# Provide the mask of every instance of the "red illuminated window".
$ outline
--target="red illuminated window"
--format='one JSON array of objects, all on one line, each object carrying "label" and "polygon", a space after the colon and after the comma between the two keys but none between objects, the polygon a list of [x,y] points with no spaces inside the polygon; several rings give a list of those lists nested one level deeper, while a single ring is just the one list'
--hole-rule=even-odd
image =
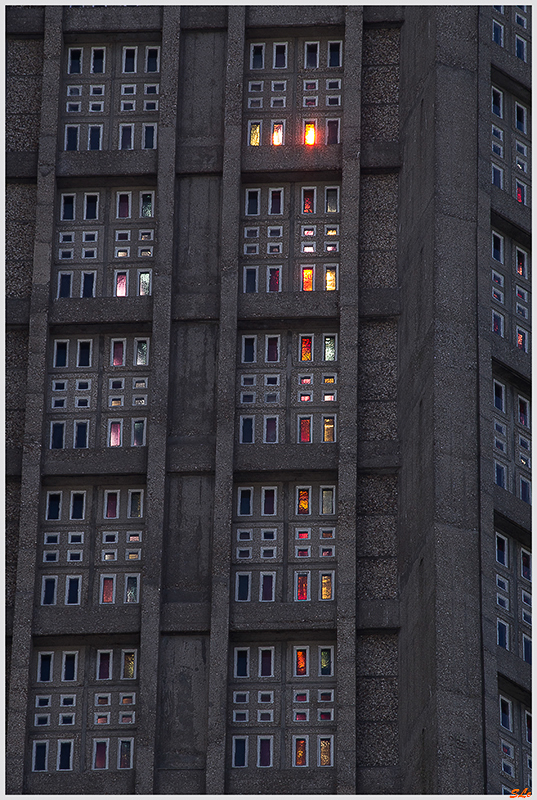
[{"label": "red illuminated window", "polygon": [[311,361],[313,353],[313,336],[306,336],[300,336],[300,361]]},{"label": "red illuminated window", "polygon": [[274,268],[268,268],[268,285],[267,292],[280,292],[280,267]]},{"label": "red illuminated window", "polygon": [[309,121],[304,123],[304,143],[307,145],[314,145],[316,142],[316,125],[314,121]]},{"label": "red illuminated window", "polygon": [[311,417],[299,417],[299,443],[306,443],[311,442]]},{"label": "red illuminated window", "polygon": [[297,491],[297,514],[310,514],[310,492],[309,488],[298,488]]},{"label": "red illuminated window", "polygon": [[296,590],[295,599],[298,601],[305,601],[309,600],[309,572],[299,572],[295,574],[296,586]]},{"label": "red illuminated window", "polygon": [[106,604],[110,603],[114,603],[115,595],[115,576],[111,576],[109,577],[102,577],[101,586],[101,603]]}]

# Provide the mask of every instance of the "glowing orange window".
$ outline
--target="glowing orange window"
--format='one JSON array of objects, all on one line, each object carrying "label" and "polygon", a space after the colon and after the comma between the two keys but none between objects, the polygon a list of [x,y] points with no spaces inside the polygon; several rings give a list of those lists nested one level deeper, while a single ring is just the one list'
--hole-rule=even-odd
[{"label": "glowing orange window", "polygon": [[302,291],[313,291],[314,277],[314,267],[303,267],[302,270]]},{"label": "glowing orange window", "polygon": [[306,601],[309,599],[308,588],[308,573],[297,573],[296,596],[297,601]]},{"label": "glowing orange window", "polygon": [[272,130],[272,144],[278,146],[283,144],[284,129],[284,125],[280,122],[281,123],[273,123]]},{"label": "glowing orange window", "polygon": [[304,143],[307,145],[314,145],[316,142],[316,126],[314,122],[306,122],[304,128]]},{"label": "glowing orange window", "polygon": [[307,766],[306,749],[306,739],[295,739],[295,766]]},{"label": "glowing orange window", "polygon": [[307,649],[298,649],[295,651],[296,655],[296,662],[295,667],[296,675],[307,675]]},{"label": "glowing orange window", "polygon": [[300,361],[312,361],[312,336],[302,336],[300,344]]},{"label": "glowing orange window", "polygon": [[309,504],[310,500],[309,493],[309,489],[298,489],[298,514],[309,514]]}]

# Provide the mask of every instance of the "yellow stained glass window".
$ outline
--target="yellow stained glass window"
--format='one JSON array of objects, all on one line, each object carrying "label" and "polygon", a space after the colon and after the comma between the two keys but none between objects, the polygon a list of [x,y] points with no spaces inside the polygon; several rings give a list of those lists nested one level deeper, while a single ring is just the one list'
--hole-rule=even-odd
[{"label": "yellow stained glass window", "polygon": [[313,291],[313,279],[314,271],[312,267],[302,268],[302,291]]},{"label": "yellow stained glass window", "polygon": [[306,755],[306,739],[295,739],[295,766],[307,766]]},{"label": "yellow stained glass window", "polygon": [[283,144],[283,123],[274,123],[272,131],[272,144],[278,146]]},{"label": "yellow stained glass window", "polygon": [[312,361],[312,336],[302,336],[301,339],[300,357],[301,361]]},{"label": "yellow stained glass window", "polygon": [[124,652],[123,673],[123,677],[129,679],[135,677],[135,652]]},{"label": "yellow stained glass window", "polygon": [[298,489],[298,514],[309,514],[309,489]]},{"label": "yellow stained glass window", "polygon": [[335,430],[334,417],[325,417],[323,420],[323,442],[335,442]]},{"label": "yellow stained glass window", "polygon": [[320,766],[331,766],[331,739],[327,738],[326,739],[322,738],[320,741],[319,758],[319,762]]},{"label": "yellow stained glass window", "polygon": [[328,600],[332,599],[332,578],[331,574],[323,574],[321,577],[321,600]]},{"label": "yellow stained glass window", "polygon": [[326,291],[332,291],[336,290],[336,268],[327,268],[325,275],[325,287]]},{"label": "yellow stained glass window", "polygon": [[250,138],[249,142],[250,146],[260,146],[260,129],[261,125],[257,122],[254,123],[251,123],[250,128]]}]

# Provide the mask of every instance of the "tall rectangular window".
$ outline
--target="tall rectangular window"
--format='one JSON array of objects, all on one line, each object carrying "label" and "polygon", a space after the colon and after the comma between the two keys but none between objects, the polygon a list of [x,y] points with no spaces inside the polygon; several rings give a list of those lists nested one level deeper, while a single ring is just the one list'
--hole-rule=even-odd
[{"label": "tall rectangular window", "polygon": [[278,443],[278,416],[264,416],[264,435],[263,439],[265,443]]},{"label": "tall rectangular window", "polygon": [[232,761],[233,767],[248,767],[247,756],[247,747],[248,737],[233,737],[233,748]]},{"label": "tall rectangular window", "polygon": [[92,340],[87,341],[85,340],[78,340],[77,345],[77,367],[91,367],[92,344]]},{"label": "tall rectangular window", "polygon": [[160,48],[156,47],[146,47],[146,57],[145,70],[147,73],[151,73],[158,72],[160,67],[159,61],[160,57]]},{"label": "tall rectangular window", "polygon": [[71,492],[70,519],[84,519],[85,513],[85,492]]},{"label": "tall rectangular window", "polygon": [[293,739],[293,766],[298,767],[304,767],[308,766],[308,737],[295,737]]},{"label": "tall rectangular window", "polygon": [[295,572],[295,601],[310,601],[310,572]]},{"label": "tall rectangular window", "polygon": [[234,654],[235,656],[235,669],[234,671],[235,677],[249,677],[249,648],[235,648]]},{"label": "tall rectangular window", "polygon": [[294,647],[294,676],[309,676],[309,647]]},{"label": "tall rectangular window", "polygon": [[530,582],[532,578],[532,563],[531,565],[532,558],[531,553],[525,550],[521,550],[521,576]]},{"label": "tall rectangular window", "polygon": [[47,576],[42,578],[42,586],[41,605],[56,605],[57,576]]},{"label": "tall rectangular window", "polygon": [[494,232],[492,234],[492,258],[498,262],[503,263],[503,251],[504,240],[502,236]]},{"label": "tall rectangular window", "polygon": [[72,763],[73,741],[58,740],[57,771],[67,771],[72,770]]},{"label": "tall rectangular window", "polygon": [[331,515],[335,513],[335,487],[327,487],[323,486],[320,490],[320,511],[321,515]]},{"label": "tall rectangular window", "polygon": [[287,67],[287,43],[273,43],[273,69],[283,69]]},{"label": "tall rectangular window", "polygon": [[283,201],[283,189],[269,189],[269,214],[274,215],[278,215],[282,214]]},{"label": "tall rectangular window", "polygon": [[304,68],[317,68],[318,66],[319,42],[305,42],[305,51]]},{"label": "tall rectangular window", "polygon": [[494,404],[495,408],[505,413],[505,387],[497,381],[494,381]]},{"label": "tall rectangular window", "polygon": [[500,118],[504,117],[503,116],[503,93],[499,90],[492,86],[491,92],[491,96],[492,114]]},{"label": "tall rectangular window", "polygon": [[280,267],[267,267],[267,292],[279,292],[281,284],[280,281]]},{"label": "tall rectangular window", "polygon": [[100,770],[108,769],[108,747],[109,739],[104,740],[94,740],[93,745],[94,745],[93,760],[93,769]]},{"label": "tall rectangular window", "polygon": [[279,362],[279,348],[280,336],[266,336],[266,351],[265,358],[266,362]]},{"label": "tall rectangular window", "polygon": [[59,493],[52,492],[47,494],[47,507],[46,520],[59,520],[61,517],[61,505],[62,495],[63,494]]},{"label": "tall rectangular window", "polygon": [[68,366],[68,341],[62,341],[56,340],[54,343],[54,367],[64,367]]},{"label": "tall rectangular window", "polygon": [[117,193],[117,218],[128,218],[131,216],[130,209],[131,197],[130,193]]},{"label": "tall rectangular window", "polygon": [[136,679],[137,663],[137,651],[124,650],[122,651],[121,670],[121,679]]},{"label": "tall rectangular window", "polygon": [[298,439],[299,443],[310,443],[312,440],[312,416],[301,417],[298,418]]},{"label": "tall rectangular window", "polygon": [[327,187],[325,190],[325,213],[337,213],[339,210],[339,187]]},{"label": "tall rectangular window", "polygon": [[335,144],[339,143],[339,120],[327,120],[326,125],[326,144],[328,145]]},{"label": "tall rectangular window", "polygon": [[119,518],[119,491],[105,491],[104,510],[104,514],[105,518]]},{"label": "tall rectangular window", "polygon": [[137,48],[123,47],[123,73],[132,73],[136,72]]},{"label": "tall rectangular window", "polygon": [[133,757],[134,739],[119,739],[118,744],[118,769],[132,769],[133,765]]},{"label": "tall rectangular window", "polygon": [[48,765],[48,741],[41,741],[43,742],[34,741],[33,746],[32,769],[33,772],[42,771],[47,771]]},{"label": "tall rectangular window", "polygon": [[328,417],[323,417],[323,442],[335,442],[336,438],[335,435],[335,417],[330,416]]},{"label": "tall rectangular window", "polygon": [[300,338],[300,348],[299,357],[300,361],[312,361],[313,357],[313,335],[301,335]]},{"label": "tall rectangular window", "polygon": [[507,470],[505,466],[499,462],[495,461],[494,463],[495,473],[495,483],[501,488],[506,489],[507,477]]},{"label": "tall rectangular window", "polygon": [[508,730],[512,730],[511,711],[512,706],[511,702],[504,697],[500,696],[499,700],[500,706],[500,725],[504,728]]},{"label": "tall rectangular window", "polygon": [[272,515],[276,515],[276,488],[268,487],[262,487],[262,516]]},{"label": "tall rectangular window", "polygon": [[64,449],[65,422],[56,422],[51,424],[50,449]]},{"label": "tall rectangular window", "polygon": [[105,72],[105,48],[92,48],[91,61],[91,73],[96,74],[100,74]]},{"label": "tall rectangular window", "polygon": [[99,203],[99,195],[95,194],[85,194],[84,219],[87,220],[94,220],[98,219]]},{"label": "tall rectangular window", "polygon": [[323,767],[328,767],[333,765],[333,736],[320,736],[318,739],[318,766]]},{"label": "tall rectangular window", "polygon": [[139,575],[125,575],[125,591],[124,602],[127,603],[135,603],[135,604],[139,602]]},{"label": "tall rectangular window", "polygon": [[319,578],[319,600],[330,600],[334,599],[334,572],[321,572]]},{"label": "tall rectangular window", "polygon": [[254,417],[240,417],[240,443],[254,443]]},{"label": "tall rectangular window", "polygon": [[328,67],[340,67],[342,64],[342,41],[333,41],[328,43]]},{"label": "tall rectangular window", "polygon": [[527,264],[527,253],[519,248],[516,248],[516,271],[519,276],[527,279],[528,275]]},{"label": "tall rectangular window", "polygon": [[242,336],[242,363],[252,363],[256,361],[256,336]]},{"label": "tall rectangular window", "polygon": [[53,678],[53,653],[39,653],[38,658],[37,680],[40,682],[51,682]]},{"label": "tall rectangular window", "polygon": [[140,490],[129,490],[128,499],[128,512],[127,516],[130,518],[138,518],[143,516],[143,492]]},{"label": "tall rectangular window", "polygon": [[265,44],[251,44],[250,49],[250,69],[264,69],[264,56]]},{"label": "tall rectangular window", "polygon": [[102,575],[101,580],[100,603],[103,604],[115,604],[115,595],[116,575]]},{"label": "tall rectangular window", "polygon": [[335,361],[337,358],[336,339],[337,339],[336,335],[329,334],[323,336],[323,361]]},{"label": "tall rectangular window", "polygon": [[62,195],[61,200],[61,219],[69,221],[75,219],[75,195]]},{"label": "tall rectangular window", "polygon": [[74,449],[83,449],[88,447],[88,427],[89,423],[86,421],[75,421],[74,436]]},{"label": "tall rectangular window", "polygon": [[260,211],[260,189],[247,189],[246,192],[246,204],[245,215],[259,215]]},{"label": "tall rectangular window", "polygon": [[66,580],[66,584],[65,605],[80,605],[80,594],[81,576],[67,576]]},{"label": "tall rectangular window", "polygon": [[260,593],[259,600],[263,602],[270,602],[274,601],[275,573],[260,573]]},{"label": "tall rectangular window", "polygon": [[156,149],[157,143],[157,125],[152,123],[153,124],[143,124],[142,129],[142,149]]},{"label": "tall rectangular window", "polygon": [[272,767],[272,747],[273,737],[258,736],[258,767]]},{"label": "tall rectangular window", "polygon": [[316,189],[313,187],[302,187],[302,213],[304,214],[315,213],[316,209]]},{"label": "tall rectangular window", "polygon": [[134,364],[137,366],[144,366],[148,364],[148,355],[149,341],[146,339],[135,339],[134,344]]},{"label": "tall rectangular window", "polygon": [[252,515],[252,500],[253,490],[250,488],[239,488],[238,493],[238,515]]},{"label": "tall rectangular window", "polygon": [[95,280],[95,272],[82,272],[81,289],[81,297],[86,298],[94,296]]},{"label": "tall rectangular window", "polygon": [[98,651],[97,656],[97,671],[96,676],[97,680],[110,680],[112,677],[112,651]]},{"label": "tall rectangular window", "polygon": [[250,146],[260,146],[261,142],[261,121],[249,121],[249,127],[248,142]]},{"label": "tall rectangular window", "polygon": [[65,151],[78,151],[79,147],[79,126],[71,126],[69,125],[65,127],[65,140],[64,147]]},{"label": "tall rectangular window", "polygon": [[133,149],[134,125],[130,124],[121,124],[119,127],[119,150],[129,150]]},{"label": "tall rectangular window", "polygon": [[89,126],[88,131],[88,150],[101,150],[101,146],[102,126]]},{"label": "tall rectangular window", "polygon": [[68,59],[68,74],[81,74],[82,70],[82,50],[77,48],[69,48]]},{"label": "tall rectangular window", "polygon": [[274,648],[259,648],[259,677],[273,677],[273,666]]},{"label": "tall rectangular window", "polygon": [[58,289],[57,298],[67,298],[71,297],[72,279],[72,273],[59,273],[58,280]]},{"label": "tall rectangular window", "polygon": [[305,266],[301,268],[301,291],[314,291],[314,266]]},{"label": "tall rectangular window", "polygon": [[246,602],[250,601],[250,591],[251,573],[237,573],[236,576],[235,599],[242,602]]},{"label": "tall rectangular window", "polygon": [[310,487],[297,487],[296,491],[297,493],[297,514],[300,515],[310,515]]},{"label": "tall rectangular window", "polygon": [[[271,144],[274,146],[280,146],[284,144],[284,121],[272,122],[271,135]],[[280,211],[273,213],[282,213]]]},{"label": "tall rectangular window", "polygon": [[75,681],[77,676],[77,670],[78,652],[68,653],[70,652],[63,652],[62,674],[61,681]]},{"label": "tall rectangular window", "polygon": [[508,554],[508,542],[507,538],[497,533],[496,536],[496,561],[503,566],[507,567],[509,563]]}]

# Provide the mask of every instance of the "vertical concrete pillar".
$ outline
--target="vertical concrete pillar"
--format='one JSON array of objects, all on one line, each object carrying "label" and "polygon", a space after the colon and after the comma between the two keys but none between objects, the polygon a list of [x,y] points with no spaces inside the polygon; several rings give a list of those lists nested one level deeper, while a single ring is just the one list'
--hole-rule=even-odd
[{"label": "vertical concrete pillar", "polygon": [[159,248],[153,275],[153,299],[151,413],[148,430],[147,493],[147,509],[146,564],[143,582],[143,599],[141,610],[139,691],[142,726],[137,736],[136,753],[136,794],[152,794],[154,789],[157,696],[159,676],[160,619],[163,539],[166,503],[166,443],[168,424],[168,403],[170,358],[172,282],[174,236],[176,131],[180,40],[180,6],[163,6],[162,32],[159,137],[157,173],[157,228]]},{"label": "vertical concrete pillar", "polygon": [[49,293],[55,201],[58,106],[60,86],[60,64],[62,48],[62,27],[63,9],[59,6],[46,6],[45,10],[43,62],[42,97],[37,174],[36,233],[34,249],[33,278],[30,306],[28,373],[31,377],[27,382],[26,411],[21,479],[21,507],[16,592],[14,611],[10,693],[8,698],[7,761],[10,765],[7,775],[6,792],[20,795],[24,790],[26,723],[28,699],[29,668],[31,653],[37,534],[39,528],[43,411],[47,357]]},{"label": "vertical concrete pillar", "polygon": [[222,185],[222,207],[220,243],[221,265],[220,321],[218,349],[217,404],[213,544],[212,551],[212,586],[210,643],[208,740],[206,778],[206,794],[223,794],[225,789],[226,710],[230,581],[230,536],[232,512],[236,341],[238,277],[238,261],[241,167],[242,98],[243,75],[245,7],[228,6],[228,40],[225,95],[224,142]]},{"label": "vertical concrete pillar", "polygon": [[338,736],[337,743],[337,794],[354,794],[356,776],[356,534],[357,436],[358,325],[358,247],[359,235],[361,82],[363,12],[360,6],[351,6],[346,9],[345,30],[345,66],[344,81],[346,101],[342,125],[342,141],[343,145],[341,207],[342,246],[340,269],[340,328],[339,351],[340,366],[339,427],[343,433],[339,442],[338,489],[338,524],[337,659]]}]

